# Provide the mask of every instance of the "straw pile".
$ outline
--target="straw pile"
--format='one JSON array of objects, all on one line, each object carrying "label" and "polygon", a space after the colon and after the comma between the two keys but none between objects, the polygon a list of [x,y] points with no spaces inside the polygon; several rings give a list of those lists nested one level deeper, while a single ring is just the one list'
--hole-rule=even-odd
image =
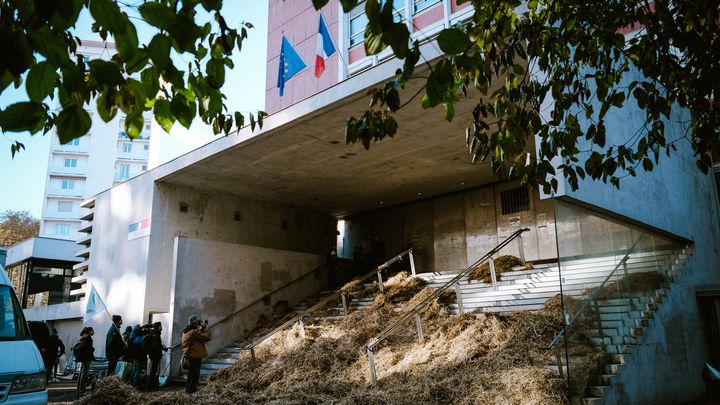
[{"label": "straw pile", "polygon": [[[661,275],[655,271],[649,272],[633,273],[616,280],[608,283],[600,289],[597,297],[601,299],[607,299],[625,295],[632,295],[632,293],[649,293],[653,292],[660,287],[660,283],[663,281]],[[590,295],[596,290],[592,289],[586,292],[586,295]]]},{"label": "straw pile", "polygon": [[[465,404],[567,404],[565,382],[547,367],[552,361],[552,354],[542,349],[562,327],[562,316],[557,306],[558,299],[551,299],[546,309],[535,312],[522,311],[500,314],[479,314],[449,315],[446,307],[436,302],[430,304],[422,314],[425,339],[417,342],[415,322],[410,322],[374,349],[379,387],[370,385],[366,353],[363,345],[403,313],[413,307],[434,292],[415,279],[401,273],[385,284],[385,294],[378,294],[371,306],[332,323],[321,320],[306,323],[306,338],[302,339],[297,328],[284,331],[256,349],[257,367],[253,368],[246,356],[229,368],[213,373],[207,385],[191,396],[177,391],[151,397],[140,397],[125,385],[121,385],[124,397],[136,403],[163,404],[209,403],[226,404],[248,403],[277,404],[412,404],[418,403]],[[101,396],[118,391],[104,382],[99,390],[82,403],[122,403]],[[595,352],[585,341],[573,341],[574,353],[583,355],[587,364]],[[580,365],[572,363],[573,372],[581,370]]]},{"label": "straw pile", "polygon": [[[499,279],[500,274],[512,270],[513,267],[523,265],[522,261],[517,257],[510,255],[505,255],[498,257],[495,261],[495,269],[496,275]],[[480,280],[486,283],[491,283],[492,281],[490,270],[489,262],[485,262],[476,268],[468,274],[468,280]],[[529,267],[526,264],[525,270],[532,269],[532,263]]]}]

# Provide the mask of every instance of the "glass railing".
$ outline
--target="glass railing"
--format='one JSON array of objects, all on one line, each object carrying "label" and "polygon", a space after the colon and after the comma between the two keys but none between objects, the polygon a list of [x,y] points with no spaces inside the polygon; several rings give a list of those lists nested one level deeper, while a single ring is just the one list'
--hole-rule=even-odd
[{"label": "glass railing", "polygon": [[619,368],[614,365],[624,363],[624,357],[637,342],[651,312],[656,307],[658,299],[677,268],[672,265],[682,256],[683,242],[601,214],[561,200],[555,200],[555,209],[562,316],[564,323],[563,329],[547,347],[553,351],[554,363],[562,377],[567,379],[570,395],[576,397],[593,394],[591,387],[606,385]]}]

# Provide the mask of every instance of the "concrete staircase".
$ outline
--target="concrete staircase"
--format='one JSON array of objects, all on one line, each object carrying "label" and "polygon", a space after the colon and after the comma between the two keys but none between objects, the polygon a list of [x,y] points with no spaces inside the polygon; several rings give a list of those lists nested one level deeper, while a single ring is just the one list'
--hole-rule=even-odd
[{"label": "concrete staircase", "polygon": [[[547,299],[559,294],[561,281],[564,294],[580,298],[584,297],[587,290],[599,286],[615,268],[623,256],[597,257],[562,261],[562,281],[557,263],[535,265],[534,269],[526,270],[522,267],[516,267],[511,271],[503,273],[499,276],[496,291],[490,284],[479,281],[471,281],[463,280],[459,282],[462,298],[464,311],[501,312],[520,310],[536,310],[541,308]],[[654,271],[657,267],[666,268],[672,259],[672,252],[638,253],[627,261],[628,274]],[[452,272],[418,274],[418,276],[426,280],[431,287],[438,288],[456,275]],[[619,269],[610,281],[622,278],[625,274],[623,269]],[[458,313],[458,303],[450,305],[451,312]]]},{"label": "concrete staircase", "polygon": [[[201,381],[207,380],[208,376],[213,372],[227,367],[233,364],[239,360],[241,355],[249,357],[247,353],[242,354],[243,343],[236,342],[227,346],[203,360],[200,373]],[[333,322],[341,319],[344,315],[344,311],[342,305],[338,302],[335,306],[329,305],[321,311],[317,312],[311,319],[315,321],[323,320]],[[376,293],[359,299],[350,293],[347,303],[349,312],[359,311],[373,303]],[[292,308],[293,314],[302,314],[313,302],[323,298],[333,292],[331,291],[323,291],[297,306]],[[373,287],[373,283],[364,284],[365,289]]]},{"label": "concrete staircase", "polygon": [[[562,261],[562,278],[557,263],[539,264],[529,271],[519,267],[500,275],[496,290],[488,283],[464,280],[460,282],[464,312],[500,312],[520,310],[536,310],[542,307],[546,300],[559,293],[561,280],[563,293],[584,300],[588,290],[599,286],[616,266],[623,256],[607,256]],[[603,373],[593,378],[585,397],[572,399],[575,404],[601,404],[612,388],[612,382],[617,379],[634,345],[638,344],[648,323],[669,289],[670,284],[666,283],[652,293],[639,293],[629,297],[598,301],[598,322],[583,333],[594,342],[598,350],[606,353]],[[640,273],[664,269],[665,280],[672,280],[687,259],[688,252],[686,248],[680,253],[669,251],[650,253],[636,253],[627,262],[627,274]],[[224,348],[203,361],[201,368],[201,379],[206,379],[212,372],[229,366],[240,359],[243,345],[238,342]],[[339,302],[315,314],[314,320],[336,321],[344,316],[343,306]],[[432,287],[438,288],[455,276],[456,272],[418,274]],[[361,310],[371,304],[375,298],[374,294],[361,298],[350,295],[347,302],[349,312]],[[620,267],[610,281],[622,278],[626,271]],[[295,313],[302,314],[309,305],[303,304],[292,309]],[[449,305],[451,312],[458,313],[458,302]],[[309,301],[320,298],[330,292],[323,292]],[[556,371],[560,368],[556,365],[551,365]],[[373,284],[367,283],[364,287],[369,288]]]},{"label": "concrete staircase", "polygon": [[660,287],[649,293],[635,293],[625,298],[610,299],[598,301],[598,320],[593,324],[597,328],[587,329],[581,332],[591,339],[598,349],[606,353],[601,373],[595,376],[590,382],[583,397],[571,399],[574,404],[591,405],[604,405],[607,398],[612,396],[614,383],[621,377],[622,369],[626,363],[633,360],[632,355],[633,350],[636,346],[641,344],[646,331],[663,301],[672,291],[672,283],[681,276],[680,271],[685,265],[691,253],[689,248],[685,248],[671,258],[668,264],[665,281]]}]

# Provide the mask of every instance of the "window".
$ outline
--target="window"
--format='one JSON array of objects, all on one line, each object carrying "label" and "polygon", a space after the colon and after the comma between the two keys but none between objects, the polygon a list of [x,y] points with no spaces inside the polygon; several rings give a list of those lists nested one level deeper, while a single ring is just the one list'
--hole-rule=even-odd
[{"label": "window", "polygon": [[[363,42],[365,29],[368,22],[368,18],[364,12],[365,8],[365,3],[363,2],[350,12],[350,22],[349,20],[350,34],[349,43],[351,47]],[[400,22],[405,20],[405,2],[402,0],[395,0],[393,3],[393,18],[395,22]],[[381,7],[386,4],[387,0],[380,0]]]},{"label": "window", "polygon": [[65,145],[72,146],[78,146],[80,143],[80,139],[78,138],[74,138]]},{"label": "window", "polygon": [[[358,44],[363,42],[364,36],[365,28],[368,22],[368,18],[364,13],[364,5],[361,5],[351,12],[350,23],[350,48]],[[357,15],[351,15],[357,11]]]},{"label": "window", "polygon": [[123,179],[127,179],[129,178],[130,166],[131,165],[125,164],[121,164],[120,167],[120,178]]},{"label": "window", "polygon": [[0,322],[0,340],[24,340],[30,338],[30,334],[23,313],[22,308],[16,297],[14,290],[10,286],[2,285],[0,288],[0,316],[3,322]]},{"label": "window", "polygon": [[72,212],[73,208],[73,202],[71,201],[58,201],[58,212]]},{"label": "window", "polygon": [[76,168],[77,166],[77,159],[64,158],[64,167],[72,168]]},{"label": "window", "polygon": [[528,189],[525,186],[512,189],[501,192],[501,197],[502,215],[505,215],[528,210],[530,209],[530,202]]},{"label": "window", "polygon": [[145,131],[149,131],[151,128],[151,122],[149,121],[145,121],[144,124],[144,129]]},{"label": "window", "polygon": [[126,131],[120,130],[118,134],[119,138],[125,139],[129,139],[129,136]]},{"label": "window", "polygon": [[69,235],[70,231],[70,226],[67,224],[56,224],[55,227],[55,234],[60,235]]},{"label": "window", "polygon": [[417,13],[424,10],[429,8],[436,4],[440,3],[440,0],[415,0],[414,3],[414,13]]},{"label": "window", "polygon": [[148,170],[147,169],[147,165],[142,165],[142,166],[141,170],[144,171]]},{"label": "window", "polygon": [[122,153],[131,153],[132,151],[132,145],[128,143],[123,143],[122,146]]},{"label": "window", "polygon": [[144,150],[149,150],[149,145],[144,145]]},{"label": "window", "polygon": [[61,183],[61,188],[64,190],[71,190],[75,188],[75,181],[73,180],[62,180]]}]

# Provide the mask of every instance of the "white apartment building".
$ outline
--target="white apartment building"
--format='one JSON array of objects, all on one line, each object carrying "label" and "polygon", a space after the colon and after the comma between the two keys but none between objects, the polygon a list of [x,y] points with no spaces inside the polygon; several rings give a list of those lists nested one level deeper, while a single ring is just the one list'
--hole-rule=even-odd
[{"label": "white apartment building", "polygon": [[[124,115],[120,112],[111,122],[104,122],[92,106],[89,111],[92,119],[92,126],[89,134],[62,145],[56,133],[52,135],[41,221],[40,235],[59,239],[76,240],[84,235],[78,232],[81,227],[81,218],[86,215],[88,210],[79,206],[83,200],[139,174],[147,171],[150,145],[151,117],[147,115],[142,134],[132,141],[124,130]],[[108,59],[116,52],[114,44],[105,42],[83,41],[83,45],[78,48],[78,53],[89,59],[100,58]]]}]

